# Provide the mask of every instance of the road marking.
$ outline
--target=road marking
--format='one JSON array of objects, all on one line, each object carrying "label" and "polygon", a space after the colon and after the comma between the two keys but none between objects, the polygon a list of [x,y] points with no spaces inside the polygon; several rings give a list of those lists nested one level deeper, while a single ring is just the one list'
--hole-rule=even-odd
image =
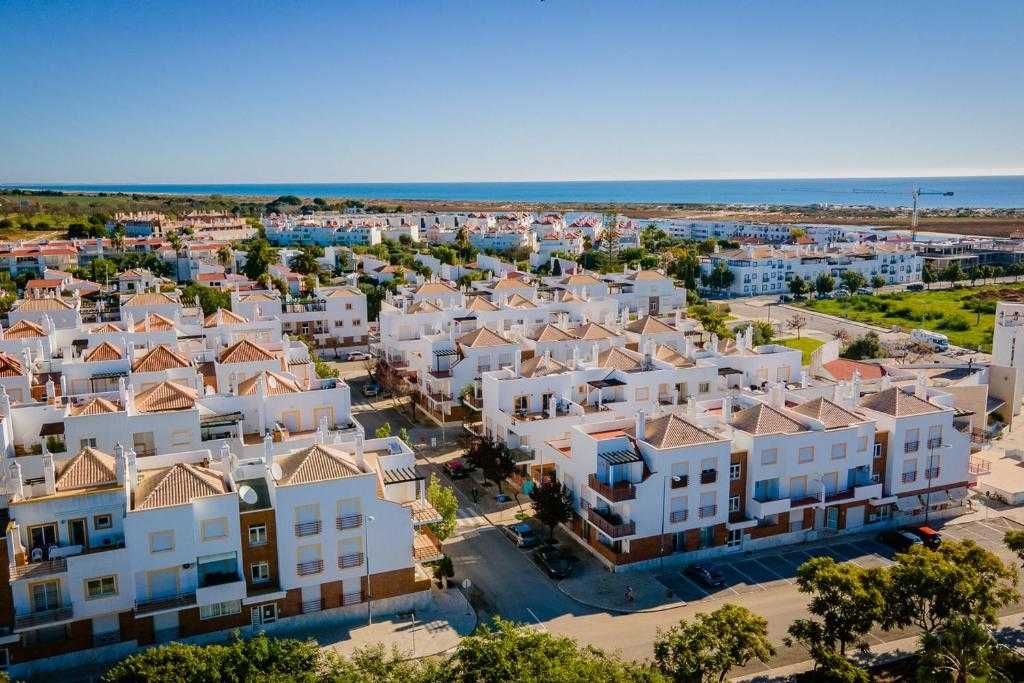
[{"label": "road marking", "polygon": [[729,568],[746,578],[748,582],[747,585],[753,588],[760,589],[764,591],[769,590],[760,583],[754,579],[749,575],[733,563]]},{"label": "road marking", "polygon": [[547,628],[536,615],[530,607],[525,607],[526,611],[532,616],[536,623],[535,628],[540,631],[545,633],[549,632]]},{"label": "road marking", "polygon": [[770,573],[777,576],[777,579],[772,580],[782,580],[786,582],[791,584],[795,583],[794,580],[789,577],[783,575],[772,567],[762,562],[759,558],[754,557],[749,558],[763,567]]}]

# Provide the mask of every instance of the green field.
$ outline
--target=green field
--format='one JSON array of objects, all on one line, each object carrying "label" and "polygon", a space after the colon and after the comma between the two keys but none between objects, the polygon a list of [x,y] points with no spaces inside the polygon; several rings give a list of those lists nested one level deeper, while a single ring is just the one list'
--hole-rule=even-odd
[{"label": "green field", "polygon": [[886,327],[899,327],[906,331],[921,328],[945,334],[952,344],[972,349],[991,350],[996,302],[1001,298],[997,292],[1024,293],[1024,284],[1002,284],[968,288],[961,288],[915,292],[897,292],[871,296],[854,296],[843,299],[810,300],[803,305],[810,310]]},{"label": "green field", "polygon": [[823,342],[814,338],[806,337],[800,338],[792,338],[775,340],[777,343],[792,349],[800,350],[802,353],[802,364],[807,366],[810,362],[810,358],[813,351],[822,346]]}]

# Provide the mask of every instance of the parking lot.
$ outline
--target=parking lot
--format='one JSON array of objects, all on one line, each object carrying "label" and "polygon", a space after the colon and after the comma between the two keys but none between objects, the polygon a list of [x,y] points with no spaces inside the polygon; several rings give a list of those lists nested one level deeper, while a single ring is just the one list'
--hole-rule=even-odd
[{"label": "parking lot", "polygon": [[[800,565],[815,556],[830,556],[838,562],[851,562],[865,568],[890,566],[896,550],[867,535],[800,546],[790,546],[777,549],[729,556],[710,563],[721,573],[725,580],[725,586],[714,588],[698,583],[676,568],[654,573],[655,578],[678,598],[688,603],[770,590],[786,584],[795,584],[797,570]],[[1006,563],[1015,564],[1018,560],[1002,543],[1003,534],[1009,529],[1024,529],[1022,525],[1002,517],[995,517],[990,519],[946,526],[941,529],[943,537],[950,540],[970,539],[999,555]]]}]

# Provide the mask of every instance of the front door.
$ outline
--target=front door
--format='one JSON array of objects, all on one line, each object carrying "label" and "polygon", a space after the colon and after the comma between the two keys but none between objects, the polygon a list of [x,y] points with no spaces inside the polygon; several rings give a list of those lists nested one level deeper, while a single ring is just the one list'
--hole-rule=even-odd
[{"label": "front door", "polygon": [[838,529],[838,525],[839,511],[838,507],[831,507],[827,509],[826,520],[826,527],[829,529],[834,530]]},{"label": "front door", "polygon": [[649,298],[649,314],[655,316],[659,314],[659,297],[653,296]]},{"label": "front door", "polygon": [[69,533],[69,541],[70,545],[78,545],[86,549],[88,548],[88,540],[86,523],[86,519],[74,519],[68,521]]}]

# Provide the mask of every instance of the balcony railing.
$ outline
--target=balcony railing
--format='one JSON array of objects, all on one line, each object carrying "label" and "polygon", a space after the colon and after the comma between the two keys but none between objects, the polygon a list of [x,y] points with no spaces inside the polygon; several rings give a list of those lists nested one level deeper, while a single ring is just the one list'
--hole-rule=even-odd
[{"label": "balcony railing", "polygon": [[670,514],[670,523],[678,523],[686,521],[688,518],[688,510],[680,510],[678,511],[672,511]]},{"label": "balcony railing", "polygon": [[909,453],[918,451],[919,447],[919,441],[909,441],[905,443],[904,450],[905,453]]},{"label": "balcony railing", "polygon": [[688,486],[688,475],[679,475],[673,476],[670,480],[672,489],[684,488]]},{"label": "balcony railing", "polygon": [[939,478],[941,471],[941,467],[933,467],[925,470],[925,478],[929,480]]},{"label": "balcony railing", "polygon": [[315,600],[306,601],[301,604],[301,612],[304,614],[319,612],[323,609],[323,599],[313,599]]},{"label": "balcony railing", "polygon": [[66,606],[53,609],[32,612],[15,616],[15,629],[21,629],[30,628],[71,619],[73,615],[73,610],[71,606]]},{"label": "balcony railing", "polygon": [[699,517],[702,518],[712,517],[717,514],[717,505],[710,505],[706,506],[699,507]]},{"label": "balcony railing", "polygon": [[354,553],[340,556],[338,559],[338,569],[344,569],[361,566],[364,561],[364,554],[360,552],[361,553]]},{"label": "balcony railing", "polygon": [[936,437],[934,438],[929,438],[927,442],[927,449],[933,449],[940,448],[942,445],[942,437]]},{"label": "balcony railing", "polygon": [[196,596],[194,592],[188,592],[170,596],[152,598],[142,601],[136,603],[136,613],[140,614],[160,611],[190,606],[195,604],[196,600]]},{"label": "balcony railing", "polygon": [[600,530],[610,537],[615,538],[631,535],[635,533],[635,522],[633,521],[614,523],[598,513],[594,508],[588,509],[588,517],[589,521],[596,525]]},{"label": "balcony railing", "polygon": [[322,572],[324,565],[323,559],[318,559],[309,561],[297,563],[296,568],[297,574],[301,576],[312,575]]},{"label": "balcony railing", "polygon": [[10,567],[10,580],[14,581],[28,578],[32,579],[59,573],[67,572],[66,559],[62,557],[45,561]]},{"label": "balcony railing", "polygon": [[342,606],[347,606],[357,604],[363,602],[363,596],[360,590],[342,594]]},{"label": "balcony railing", "polygon": [[902,483],[910,483],[916,481],[917,477],[917,472],[903,472],[902,475]]},{"label": "balcony railing", "polygon": [[717,470],[703,470],[701,473],[701,484],[706,484],[715,483],[717,480]]},{"label": "balcony railing", "polygon": [[588,486],[593,490],[606,499],[612,502],[617,502],[636,499],[636,490],[633,484],[626,482],[621,482],[611,485],[598,479],[595,474],[590,474],[588,478]]},{"label": "balcony railing", "polygon": [[360,527],[363,523],[363,516],[360,514],[350,514],[346,515],[342,515],[336,518],[336,528],[339,530],[351,529]]},{"label": "balcony railing", "polygon": [[991,473],[991,462],[987,460],[979,458],[972,458],[969,460],[968,473],[972,475],[983,475]]},{"label": "balcony railing", "polygon": [[296,536],[307,536],[320,534],[322,525],[320,520],[312,520],[314,521],[300,522],[296,523],[294,527]]}]

